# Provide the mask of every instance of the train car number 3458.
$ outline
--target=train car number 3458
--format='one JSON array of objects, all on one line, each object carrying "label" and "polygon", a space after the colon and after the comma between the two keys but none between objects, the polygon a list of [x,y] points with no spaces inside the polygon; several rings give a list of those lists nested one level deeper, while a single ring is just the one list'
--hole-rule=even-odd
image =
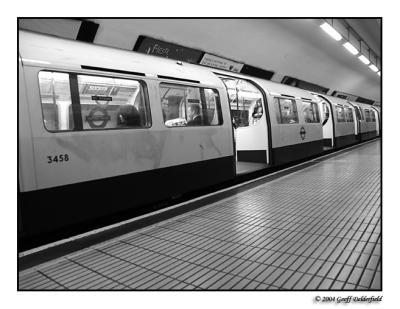
[{"label": "train car number 3458", "polygon": [[53,163],[60,163],[69,161],[69,155],[67,154],[62,154],[58,155],[52,156],[47,156],[48,161],[46,162],[50,164]]}]

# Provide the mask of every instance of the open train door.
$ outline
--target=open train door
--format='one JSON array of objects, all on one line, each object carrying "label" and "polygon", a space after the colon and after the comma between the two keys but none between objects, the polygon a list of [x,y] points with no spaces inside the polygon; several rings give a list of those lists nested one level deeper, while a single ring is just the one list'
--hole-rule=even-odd
[{"label": "open train door", "polygon": [[268,132],[267,117],[265,105],[266,103],[262,91],[251,82],[246,80],[235,77],[218,75],[226,86],[229,99],[231,113],[234,129],[236,156],[236,168],[237,174],[243,174],[266,168],[270,162],[269,153]]},{"label": "open train door", "polygon": [[327,99],[320,95],[316,94],[313,94],[316,98],[319,105],[319,108],[321,112],[321,116],[323,129],[323,144],[324,150],[332,149],[335,145],[334,124],[334,121],[332,105]]},{"label": "open train door", "polygon": [[381,126],[380,128],[381,124],[379,110],[373,106],[372,105],[373,110],[371,111],[373,112],[375,117],[376,127],[377,136],[378,136],[382,133],[380,132]]}]

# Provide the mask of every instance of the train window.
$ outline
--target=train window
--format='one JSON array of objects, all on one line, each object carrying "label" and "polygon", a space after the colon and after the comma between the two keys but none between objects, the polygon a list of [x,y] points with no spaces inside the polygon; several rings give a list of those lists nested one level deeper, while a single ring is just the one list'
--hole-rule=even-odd
[{"label": "train window", "polygon": [[362,120],[363,118],[362,114],[357,106],[355,106],[356,118],[358,120]]},{"label": "train window", "polygon": [[74,129],[72,112],[71,109],[71,99],[69,79],[69,74],[53,72],[41,71],[39,74],[39,82],[43,119],[45,128],[49,131],[68,131]]},{"label": "train window", "polygon": [[345,115],[343,106],[339,105],[337,105],[336,108],[336,110],[338,122],[343,122],[347,121],[345,119]]},{"label": "train window", "polygon": [[318,106],[317,103],[311,102],[306,102],[304,101],[302,102],[303,108],[304,119],[306,123],[318,123],[320,122]]},{"label": "train window", "polygon": [[347,122],[354,122],[353,113],[353,109],[351,107],[345,106],[344,109],[345,109],[346,119]]},{"label": "train window", "polygon": [[359,108],[359,112],[361,117],[361,120],[365,120],[364,113],[362,108]]},{"label": "train window", "polygon": [[322,125],[324,126],[327,122],[329,118],[330,114],[330,109],[328,105],[329,104],[326,100],[319,96],[316,96],[317,102],[322,104],[322,114],[321,114],[323,118]]},{"label": "train window", "polygon": [[329,118],[330,112],[329,113],[329,108],[327,103],[323,102],[322,104],[323,108],[323,117],[324,117],[323,121],[323,125],[325,125]]},{"label": "train window", "polygon": [[252,126],[258,123],[262,117],[264,112],[263,107],[263,96],[261,92],[258,88],[248,81],[231,77],[227,77],[219,76],[224,83],[227,89],[231,112],[234,122],[237,127],[245,127]]},{"label": "train window", "polygon": [[371,110],[372,122],[376,122],[376,118],[375,113],[376,112],[372,111]]},{"label": "train window", "polygon": [[214,89],[203,88],[181,85],[162,83],[160,85],[160,91],[162,111],[165,125],[169,127],[194,126],[212,126],[222,124],[222,114],[220,104],[220,100],[218,91]]},{"label": "train window", "polygon": [[277,122],[281,124],[292,124],[297,123],[299,122],[297,109],[296,102],[295,100],[283,98],[274,98],[274,102],[276,112]]},{"label": "train window", "polygon": [[132,128],[151,127],[150,110],[145,98],[144,89],[144,85],[140,82],[135,80],[85,75],[78,75],[78,82],[82,121],[84,130],[97,129]]},{"label": "train window", "polygon": [[366,122],[371,122],[370,113],[370,111],[366,109],[364,109],[365,114],[365,118]]}]

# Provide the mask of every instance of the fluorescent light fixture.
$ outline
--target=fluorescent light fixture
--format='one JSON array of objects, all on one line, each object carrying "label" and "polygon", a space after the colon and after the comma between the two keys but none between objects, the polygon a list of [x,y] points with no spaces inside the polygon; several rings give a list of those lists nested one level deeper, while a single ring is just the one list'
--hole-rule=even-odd
[{"label": "fluorescent light fixture", "polygon": [[359,53],[358,49],[353,46],[350,42],[347,42],[343,44],[343,48],[344,46],[351,54],[356,55]]},{"label": "fluorescent light fixture", "polygon": [[378,76],[381,76],[381,72],[379,72],[381,71],[377,72]]},{"label": "fluorescent light fixture", "polygon": [[342,38],[342,36],[330,25],[326,22],[325,22],[321,25],[320,26],[321,28],[334,39],[337,41],[340,41]]},{"label": "fluorescent light fixture", "polygon": [[364,56],[365,55],[361,55],[358,57],[360,60],[361,61],[365,64],[368,65],[370,62],[371,61]]},{"label": "fluorescent light fixture", "polygon": [[369,67],[372,71],[377,72],[379,71],[377,67],[373,64],[369,65]]}]

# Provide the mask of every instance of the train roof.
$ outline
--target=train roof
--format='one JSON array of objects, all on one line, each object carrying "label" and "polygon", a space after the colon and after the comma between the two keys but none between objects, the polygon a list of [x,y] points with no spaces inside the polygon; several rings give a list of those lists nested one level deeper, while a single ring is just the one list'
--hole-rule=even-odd
[{"label": "train roof", "polygon": [[359,107],[373,109],[378,110],[376,107],[368,104],[357,102],[352,101],[324,94],[313,92],[309,92],[312,93],[314,95],[318,95],[324,97],[330,101],[331,103],[336,105],[339,104],[343,104],[341,105],[348,103],[346,104],[354,105]]},{"label": "train roof", "polygon": [[357,106],[364,108],[371,109],[375,109],[375,107],[369,104],[362,103],[358,102],[351,101],[351,103]]},{"label": "train roof", "polygon": [[258,85],[262,87],[264,91],[268,92],[270,95],[275,96],[287,95],[296,97],[297,98],[305,98],[310,100],[315,101],[314,97],[307,91],[300,88],[298,88],[276,82],[254,77],[238,73],[234,73],[221,70],[217,69],[210,69],[214,72],[218,74],[240,78],[250,80],[257,83]]},{"label": "train roof", "polygon": [[32,32],[19,30],[19,53],[25,66],[35,66],[49,68],[57,68],[81,70],[81,66],[98,67],[129,72],[136,72],[144,74],[148,77],[157,77],[157,75],[168,76],[188,80],[195,80],[203,84],[224,87],[219,78],[207,68],[174,60],[147,55],[131,51],[70,40],[48,35],[39,34]]},{"label": "train roof", "polygon": [[314,95],[316,95],[321,96],[325,98],[330,102],[335,105],[350,105],[353,103],[348,100],[337,97],[332,96],[324,94],[314,92],[310,92]]}]

